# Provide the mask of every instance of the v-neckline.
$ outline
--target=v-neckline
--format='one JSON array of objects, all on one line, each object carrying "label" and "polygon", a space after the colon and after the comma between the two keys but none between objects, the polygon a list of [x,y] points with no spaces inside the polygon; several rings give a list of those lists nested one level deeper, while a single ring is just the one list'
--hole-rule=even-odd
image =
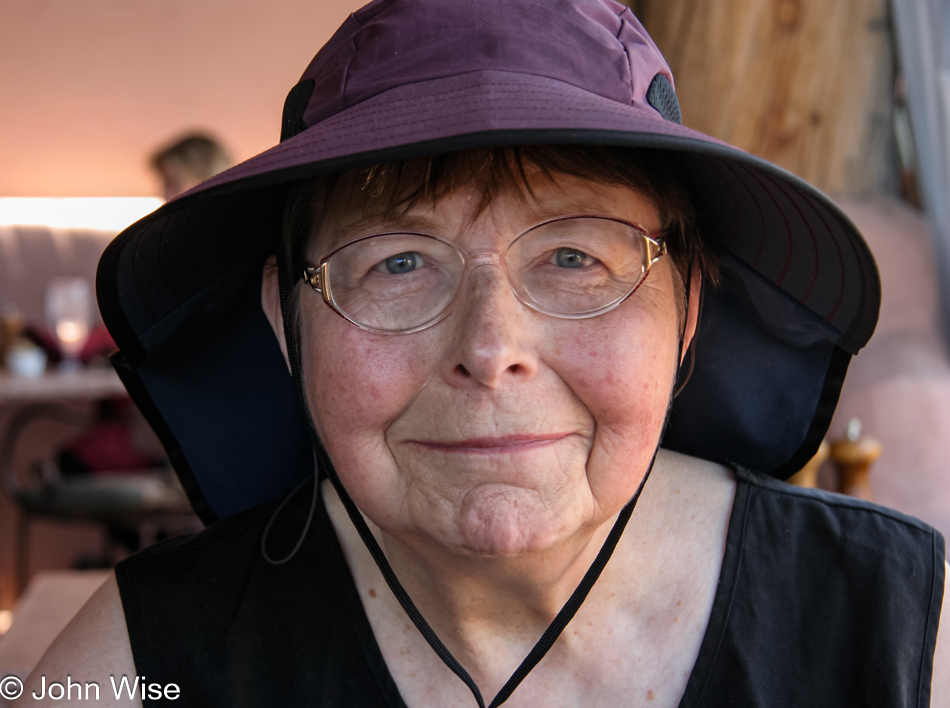
[{"label": "v-neckline", "polygon": [[743,469],[734,467],[735,491],[726,534],[725,545],[717,586],[705,632],[685,689],[678,708],[698,708],[701,704],[702,697],[717,661],[720,646],[727,627],[741,565],[749,503],[751,498],[749,481],[745,478],[749,473]]},{"label": "v-neckline", "polygon": [[[679,708],[697,708],[714,668],[731,609],[740,567],[750,493],[745,470],[733,469],[735,480],[735,492],[727,529],[723,557],[710,614],[697,657],[690,674]],[[386,663],[371,627],[339,540],[336,535],[321,496],[318,500],[317,520],[337,586],[340,590],[341,605],[346,613],[382,696],[390,708],[408,708]]]}]

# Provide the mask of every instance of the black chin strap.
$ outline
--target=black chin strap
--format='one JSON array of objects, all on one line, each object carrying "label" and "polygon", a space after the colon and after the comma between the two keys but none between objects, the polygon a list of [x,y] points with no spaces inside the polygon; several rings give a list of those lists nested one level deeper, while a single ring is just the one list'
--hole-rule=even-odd
[{"label": "black chin strap", "polygon": [[[692,261],[687,267],[685,290],[683,322],[679,336],[679,361],[682,362],[685,353],[688,353],[689,357],[685,374],[682,373],[682,364],[678,365],[677,384],[672,396],[674,399],[682,392],[694,371],[696,346],[695,339],[697,332],[694,333],[688,352],[683,352],[686,330],[688,326],[692,268]],[[697,329],[701,318],[702,306],[702,294],[701,290],[697,311]]]},{"label": "black chin strap", "polygon": [[[427,642],[439,657],[470,689],[480,708],[486,708],[479,688],[470,675],[445,646],[416,607],[400,582],[359,510],[344,488],[315,430],[304,393],[297,343],[291,322],[284,317],[284,330],[297,402],[306,421],[309,435],[314,450],[316,467],[314,485],[320,485],[319,470],[324,471],[336,490],[350,519],[377,565],[394,596]],[[634,496],[623,508],[595,559],[578,586],[525,659],[490,703],[488,708],[494,708],[503,704],[535,666],[541,661],[581,606],[612,555],[639,499],[647,479],[652,471],[659,448],[659,442],[648,468]],[[281,310],[286,313],[288,297],[295,284],[281,248],[278,257],[278,264]],[[300,546],[300,541],[291,554],[280,562],[286,562]]]}]

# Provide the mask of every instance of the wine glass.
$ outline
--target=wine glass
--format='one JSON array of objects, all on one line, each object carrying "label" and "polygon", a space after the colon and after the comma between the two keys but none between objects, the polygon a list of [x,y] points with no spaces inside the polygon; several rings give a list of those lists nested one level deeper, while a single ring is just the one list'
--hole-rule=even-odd
[{"label": "wine glass", "polygon": [[60,368],[66,371],[76,371],[79,367],[79,356],[89,336],[92,323],[92,298],[90,285],[86,279],[79,277],[56,277],[49,283],[46,295],[46,316],[49,325],[53,330],[58,341],[63,357]]}]

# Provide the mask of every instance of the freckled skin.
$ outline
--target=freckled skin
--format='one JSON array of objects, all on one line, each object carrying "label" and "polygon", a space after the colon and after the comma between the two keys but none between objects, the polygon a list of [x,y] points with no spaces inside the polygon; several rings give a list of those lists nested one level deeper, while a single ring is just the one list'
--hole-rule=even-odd
[{"label": "freckled skin", "polygon": [[[586,537],[617,513],[636,490],[653,454],[664,418],[679,352],[671,263],[663,258],[629,299],[610,313],[583,320],[564,320],[536,313],[517,300],[498,266],[476,267],[448,318],[429,329],[408,335],[376,335],[356,328],[334,313],[309,289],[301,291],[303,376],[314,420],[346,489],[363,512],[385,532],[407,543],[421,539],[454,554],[511,555],[550,549],[579,536]],[[419,205],[409,214],[431,220],[433,230],[469,252],[504,249],[517,235],[549,214],[575,214],[578,201],[588,205],[586,212],[618,217],[655,230],[660,226],[655,206],[632,190],[563,177],[555,181],[533,180],[538,202],[525,204],[503,195],[474,219],[471,206],[479,201],[463,189],[433,206]],[[514,435],[555,435],[557,440],[526,450],[459,454],[430,445],[436,443]],[[321,240],[358,217],[339,207],[325,218],[309,255],[318,261]],[[382,219],[366,228],[366,234],[393,229]]]}]

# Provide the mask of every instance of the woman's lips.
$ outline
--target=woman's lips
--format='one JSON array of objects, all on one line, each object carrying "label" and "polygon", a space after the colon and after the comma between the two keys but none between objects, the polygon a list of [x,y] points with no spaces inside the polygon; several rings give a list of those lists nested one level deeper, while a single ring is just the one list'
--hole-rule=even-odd
[{"label": "woman's lips", "polygon": [[556,433],[547,435],[512,435],[492,437],[480,437],[448,442],[428,440],[413,440],[407,441],[423,447],[448,453],[510,453],[523,451],[553,443],[568,437],[569,433]]}]

